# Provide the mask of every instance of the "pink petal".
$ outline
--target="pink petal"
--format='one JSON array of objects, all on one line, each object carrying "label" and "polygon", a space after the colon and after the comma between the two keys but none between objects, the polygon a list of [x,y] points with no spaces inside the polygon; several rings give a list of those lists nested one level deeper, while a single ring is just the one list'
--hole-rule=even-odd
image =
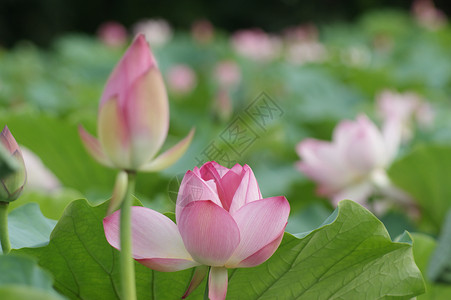
[{"label": "pink petal", "polygon": [[327,187],[328,190],[337,190],[348,184],[349,181],[352,180],[353,176],[349,171],[349,169],[337,148],[333,143],[312,139],[305,139],[297,145],[296,149],[302,161],[298,163],[298,169],[308,177]]},{"label": "pink petal", "polygon": [[335,142],[339,142],[345,144],[351,141],[352,139],[352,132],[355,130],[356,124],[354,121],[348,120],[343,120],[336,126],[333,132],[332,140]]},{"label": "pink petal", "polygon": [[229,213],[221,207],[211,201],[195,201],[190,203],[182,210],[177,223],[186,248],[195,261],[205,265],[214,266],[223,266],[233,253],[240,241],[240,233],[237,225]]},{"label": "pink petal", "polygon": [[212,300],[223,300],[226,298],[228,282],[228,272],[226,268],[218,267],[211,267],[209,278],[209,299]]},{"label": "pink petal", "polygon": [[79,134],[85,148],[92,157],[97,161],[102,164],[106,166],[112,167],[112,165],[105,154],[99,141],[94,137],[90,134],[80,125],[78,128]]},{"label": "pink petal", "polygon": [[181,210],[185,207],[190,203],[194,201],[205,200],[210,200],[217,204],[217,205],[221,206],[221,202],[217,194],[216,190],[212,188],[212,185],[207,183],[192,171],[188,171],[185,175],[181,183],[178,194],[177,198],[176,211],[177,225],[179,222],[179,218],[181,214]]},{"label": "pink petal", "polygon": [[253,267],[257,266],[261,264],[270,258],[278,248],[283,238],[284,234],[285,226],[281,231],[279,235],[271,242],[256,252],[239,263],[236,267],[240,268],[247,267]]},{"label": "pink petal", "polygon": [[220,176],[221,177],[223,177],[230,169],[227,168],[221,165],[214,161],[209,161],[211,162],[207,162],[199,169],[201,170],[205,167],[211,164],[216,170]]},{"label": "pink petal", "polygon": [[162,272],[173,272],[188,269],[194,267],[199,266],[199,263],[186,259],[163,258],[152,258],[150,259],[135,259],[140,263],[145,266],[151,269]]},{"label": "pink petal", "polygon": [[353,177],[360,177],[370,171],[375,167],[382,166],[387,163],[387,154],[384,141],[381,133],[374,123],[369,120],[365,115],[360,115],[356,121],[349,121],[347,120],[340,123],[334,131],[334,143],[336,146],[336,151],[341,159],[346,165],[345,173],[354,173]]},{"label": "pink petal", "polygon": [[209,162],[206,162],[199,170],[201,177],[204,181],[210,180],[214,180],[215,182],[219,182],[222,176],[219,173],[216,167],[216,166],[220,166],[220,165],[213,161]]},{"label": "pink petal", "polygon": [[149,162],[156,154],[163,144],[167,136],[169,125],[169,106],[166,91],[162,77],[158,69],[152,67],[148,72],[137,78],[133,84],[123,93],[123,102],[122,107],[126,123],[128,127],[131,141],[131,164],[136,168],[140,167],[145,163]]},{"label": "pink petal", "polygon": [[122,58],[112,72],[108,80],[102,95],[100,106],[104,105],[107,100],[117,95],[118,95],[121,103],[123,102],[122,97],[124,92],[140,77],[152,68],[156,68],[156,62],[145,39],[144,35],[140,34],[135,39]]},{"label": "pink petal", "polygon": [[[238,246],[230,259],[225,265],[229,267],[234,267],[244,260],[274,241],[285,227],[288,219],[290,208],[289,204],[285,197],[278,196],[250,202],[234,213],[231,214],[239,227],[241,239]],[[272,254],[265,250],[263,254],[269,254],[269,256],[259,258],[264,260],[268,259]]]},{"label": "pink petal", "polygon": [[141,167],[140,171],[148,172],[151,171],[153,172],[162,170],[169,167],[174,163],[185,153],[189,146],[191,142],[194,135],[195,130],[194,128],[190,130],[188,135],[174,146],[158,156],[149,163]]},{"label": "pink petal", "polygon": [[[132,207],[132,216],[131,220],[132,232],[132,252],[133,258],[148,266],[160,270],[169,271],[185,269],[197,265],[187,251],[177,227],[169,218],[153,210],[142,207]],[[106,239],[113,247],[120,250],[119,221],[121,211],[117,211],[103,220]]]},{"label": "pink petal", "polygon": [[21,151],[15,139],[11,133],[7,125],[6,127],[6,124],[0,134],[0,141],[10,154],[12,154],[17,151],[21,154]]},{"label": "pink petal", "polygon": [[228,211],[232,205],[234,196],[245,174],[244,172],[240,172],[238,175],[234,170],[230,170],[221,178],[217,184],[222,188],[220,190],[218,187],[218,191],[223,207]]},{"label": "pink petal", "polygon": [[234,194],[241,180],[241,176],[230,170],[229,169],[223,178],[218,171],[221,166],[215,162],[207,162],[201,167],[199,171],[202,179],[206,181],[211,180],[215,183],[216,188],[218,196],[224,209],[229,210],[232,200]]},{"label": "pink petal", "polygon": [[199,168],[196,166],[194,167],[192,172],[197,175],[197,176],[201,178],[201,176]]},{"label": "pink petal", "polygon": [[401,143],[402,137],[402,124],[396,120],[390,119],[385,121],[382,128],[382,132],[385,143],[387,154],[388,159],[388,163],[392,162],[396,156],[398,152]]},{"label": "pink petal", "polygon": [[191,292],[195,290],[202,282],[207,274],[209,269],[209,267],[204,265],[203,265],[196,267],[196,268],[191,281],[185,293],[182,297],[182,299],[184,299],[191,294]]},{"label": "pink petal", "polygon": [[209,182],[207,181],[212,181],[215,183],[216,189],[220,198],[222,202],[221,195],[224,193],[222,185],[220,184],[221,178],[222,177],[218,172],[214,164],[219,165],[215,162],[206,162],[199,170],[200,176],[204,181]]},{"label": "pink petal", "polygon": [[251,168],[247,164],[243,168],[244,175],[243,175],[240,183],[234,194],[230,209],[230,213],[234,214],[233,213],[238,210],[246,204],[250,202],[262,199],[262,197],[257,181],[253,172]]},{"label": "pink petal", "polygon": [[130,158],[130,153],[131,149],[129,129],[122,111],[120,110],[117,98],[113,97],[106,101],[100,108],[98,118],[98,134],[101,147],[108,158],[114,166],[123,169],[131,169]]},{"label": "pink petal", "polygon": [[385,144],[381,133],[374,123],[369,120],[365,115],[360,115],[357,119],[355,130],[348,145],[347,144],[346,156],[351,166],[358,170],[365,172],[379,166],[384,166],[387,162],[387,158]]}]

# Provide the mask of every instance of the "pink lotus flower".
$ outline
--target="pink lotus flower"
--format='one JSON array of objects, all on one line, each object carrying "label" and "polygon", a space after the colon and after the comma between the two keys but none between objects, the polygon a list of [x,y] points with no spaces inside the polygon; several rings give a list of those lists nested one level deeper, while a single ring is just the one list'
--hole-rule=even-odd
[{"label": "pink lotus flower", "polygon": [[127,31],[123,25],[117,22],[113,21],[102,23],[97,32],[98,38],[106,45],[110,47],[121,47],[125,45],[127,41],[128,36]]},{"label": "pink lotus flower", "polygon": [[334,130],[332,143],[309,138],[299,143],[297,147],[297,152],[302,160],[298,165],[299,170],[318,183],[318,194],[330,197],[335,205],[341,200],[350,199],[364,204],[368,197],[378,188],[392,188],[386,173],[386,170],[393,160],[398,150],[400,139],[400,130],[397,123],[389,123],[382,132],[365,116],[361,115],[354,121],[343,120]]},{"label": "pink lotus flower", "polygon": [[6,149],[6,155],[10,154],[16,164],[17,169],[8,175],[4,178],[0,178],[0,202],[10,202],[16,200],[20,195],[25,185],[27,176],[24,162],[22,154],[20,149],[16,141],[6,125],[0,133],[0,142],[4,149],[0,149],[2,150]]},{"label": "pink lotus flower", "polygon": [[314,62],[320,62],[324,61],[327,57],[327,53],[326,49],[322,44],[317,41],[307,41],[303,42],[299,42],[287,45],[287,54],[286,52],[287,59],[290,63],[302,65],[302,64]]},{"label": "pink lotus flower", "polygon": [[432,0],[415,0],[412,5],[412,12],[418,23],[422,26],[430,30],[437,30],[444,27],[447,22],[447,18],[445,13],[437,8]]},{"label": "pink lotus flower", "polygon": [[249,29],[247,30],[241,30],[234,33],[232,37],[232,44],[236,52],[245,57],[258,61],[269,61],[275,58],[280,55],[282,44],[280,38],[268,34],[260,29]]},{"label": "pink lotus flower", "polygon": [[220,119],[220,120],[225,121],[229,120],[233,113],[233,104],[230,96],[229,93],[226,89],[219,89],[216,94],[216,96],[214,100],[214,109],[217,115]]},{"label": "pink lotus flower", "polygon": [[44,164],[38,155],[37,155],[30,150],[24,147],[21,148],[24,162],[28,169],[27,176],[27,183],[26,190],[31,190],[45,192],[49,193],[54,192],[60,189],[62,185],[58,179]]},{"label": "pink lotus flower", "polygon": [[197,82],[197,78],[196,74],[192,68],[188,66],[183,64],[179,64],[172,67],[168,70],[167,78],[170,91],[172,91],[178,94],[186,94],[191,92],[196,86]]},{"label": "pink lotus flower", "polygon": [[128,170],[154,171],[164,169],[176,161],[186,150],[193,136],[193,129],[185,138],[172,148],[154,158],[166,139],[169,125],[169,106],[165,86],[156,62],[143,35],[139,35],[116,66],[109,78],[102,95],[100,102],[98,120],[98,140],[85,131],[81,126],[78,131],[88,152],[98,161],[107,166]]},{"label": "pink lotus flower", "polygon": [[327,51],[323,44],[320,43],[318,36],[318,30],[316,26],[312,24],[307,24],[288,28],[284,30],[284,41],[286,45],[286,59],[291,63],[300,65],[306,63],[324,61],[327,57]]},{"label": "pink lotus flower", "polygon": [[170,24],[166,20],[162,19],[146,19],[140,21],[133,26],[133,31],[135,35],[144,34],[146,39],[152,47],[161,47],[168,43],[172,38],[173,33]]},{"label": "pink lotus flower", "polygon": [[431,126],[435,118],[435,114],[430,104],[426,102],[418,95],[412,92],[398,93],[388,90],[383,90],[377,97],[377,108],[380,115],[385,123],[390,122],[397,122],[401,128],[402,132],[402,140],[406,141],[412,138],[413,134],[414,120],[421,127],[426,128]]},{"label": "pink lotus flower", "polygon": [[238,65],[235,61],[229,60],[225,60],[227,61],[222,61],[217,64],[214,71],[214,76],[220,87],[228,89],[237,85],[241,79],[241,71]]},{"label": "pink lotus flower", "polygon": [[[178,195],[176,210],[176,224],[165,216],[153,210],[142,207],[132,207],[132,224],[133,256],[135,260],[148,267],[158,271],[171,272],[198,266],[211,266],[209,278],[209,296],[212,300],[225,299],[228,281],[227,268],[254,267],[269,259],[278,247],[282,239],[290,210],[288,201],[282,196],[263,199],[255,177],[249,166],[235,165],[231,170],[213,162],[208,162],[200,168],[195,167],[193,171],[188,171],[183,178]],[[104,229],[107,240],[114,247],[119,249],[119,213],[116,212],[104,219]],[[199,285],[208,268],[201,267],[194,277],[185,297]]]}]

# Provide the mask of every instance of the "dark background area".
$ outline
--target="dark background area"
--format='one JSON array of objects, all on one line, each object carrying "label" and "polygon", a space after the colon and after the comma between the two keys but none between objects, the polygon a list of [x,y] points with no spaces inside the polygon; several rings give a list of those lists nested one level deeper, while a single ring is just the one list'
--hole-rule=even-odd
[{"label": "dark background area", "polygon": [[[300,24],[308,22],[327,23],[339,20],[353,20],[364,12],[372,9],[391,8],[402,9],[407,11],[411,9],[412,0],[355,0],[351,1],[327,0],[306,1],[298,0],[255,0],[251,1],[235,0],[222,1],[218,0],[190,0],[168,1],[130,0],[0,0],[0,45],[4,47],[11,47],[20,40],[30,40],[41,46],[48,46],[55,37],[67,32],[83,32],[91,34],[95,32],[99,25],[105,21],[114,20],[121,22],[128,28],[139,19],[160,17],[167,20],[176,28],[188,28],[193,21],[203,18],[210,20],[215,26],[227,31],[232,31],[240,28],[259,27],[269,31],[277,31],[289,25]],[[434,1],[437,7],[447,13],[451,13],[451,3],[446,1]]]}]

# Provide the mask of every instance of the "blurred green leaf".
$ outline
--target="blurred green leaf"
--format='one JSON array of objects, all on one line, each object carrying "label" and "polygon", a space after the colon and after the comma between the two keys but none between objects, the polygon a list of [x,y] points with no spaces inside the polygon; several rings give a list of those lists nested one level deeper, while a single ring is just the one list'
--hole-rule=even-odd
[{"label": "blurred green leaf", "polygon": [[438,240],[438,243],[433,253],[430,258],[427,272],[428,277],[433,281],[443,282],[451,285],[451,209],[447,212],[447,216],[441,230],[440,236]]},{"label": "blurred green leaf", "polygon": [[403,213],[396,211],[389,211],[380,218],[389,233],[391,237],[395,237],[400,235],[406,231],[413,232],[416,228],[410,219]]},{"label": "blurred green leaf", "polygon": [[385,9],[387,10],[383,10],[373,11],[366,14],[361,18],[359,25],[368,33],[375,36],[380,35],[387,35],[393,37],[405,36],[407,34],[411,33],[413,24],[412,20],[406,13],[401,11]]},{"label": "blurred green leaf", "polygon": [[0,298],[4,300],[31,300],[29,299],[38,300],[59,300],[66,299],[62,297],[49,292],[40,290],[35,288],[26,287],[13,285],[6,285],[4,286],[0,286]]},{"label": "blurred green leaf", "polygon": [[295,233],[311,231],[312,230],[319,227],[327,218],[330,214],[330,210],[320,203],[313,203],[308,205],[296,213],[290,216],[286,229],[286,231],[293,234]]},{"label": "blurred green leaf", "polygon": [[428,280],[426,275],[427,267],[430,257],[434,250],[436,246],[436,241],[431,237],[425,234],[417,233],[412,233],[411,235],[413,239],[413,252],[415,260],[417,265],[421,271],[425,280],[426,286],[426,293],[417,297],[418,300],[448,300],[451,293],[451,285],[447,284],[439,283],[435,283]]},{"label": "blurred green leaf", "polygon": [[8,227],[12,249],[17,249],[25,247],[38,247],[47,244],[50,238],[50,235],[57,222],[53,220],[48,219],[43,216],[39,208],[39,205],[35,203],[29,203],[22,206],[9,213],[8,220]]},{"label": "blurred green leaf", "polygon": [[451,186],[448,181],[451,176],[451,147],[446,146],[428,145],[419,147],[398,161],[393,164],[389,171],[389,175],[395,185],[402,189],[411,195],[420,207],[423,219],[431,224],[433,231],[438,232],[445,218],[446,213],[451,207]]},{"label": "blurred green leaf", "polygon": [[66,206],[71,202],[84,196],[81,193],[75,190],[66,188],[63,188],[58,190],[51,193],[44,193],[36,191],[29,191],[22,194],[20,198],[15,201],[10,203],[9,207],[9,211],[15,210],[16,208],[20,207],[25,204],[30,203],[37,203],[43,215],[48,218],[55,220],[57,220],[61,217]]},{"label": "blurred green leaf", "polygon": [[[50,299],[63,299],[53,290],[52,286],[53,280],[49,272],[40,268],[34,260],[28,257],[20,255],[13,255],[0,255],[0,299],[8,300],[25,299],[47,299],[43,297],[46,296]],[[31,292],[36,292],[36,298],[34,296]]]}]

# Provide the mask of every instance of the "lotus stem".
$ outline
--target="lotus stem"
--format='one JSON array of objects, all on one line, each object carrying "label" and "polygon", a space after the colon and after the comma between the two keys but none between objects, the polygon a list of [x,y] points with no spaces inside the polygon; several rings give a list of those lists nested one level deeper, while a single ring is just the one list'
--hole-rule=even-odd
[{"label": "lotus stem", "polygon": [[7,202],[0,202],[0,240],[2,247],[3,254],[7,254],[10,252],[11,248],[8,229],[8,209],[9,203]]},{"label": "lotus stem", "polygon": [[121,206],[120,219],[120,257],[121,279],[121,283],[123,299],[128,300],[136,300],[136,293],[135,276],[134,261],[132,257],[132,246],[131,223],[131,208],[133,200],[132,195],[134,193],[135,185],[135,178],[136,174],[133,172],[127,172],[128,178],[127,189]]}]

